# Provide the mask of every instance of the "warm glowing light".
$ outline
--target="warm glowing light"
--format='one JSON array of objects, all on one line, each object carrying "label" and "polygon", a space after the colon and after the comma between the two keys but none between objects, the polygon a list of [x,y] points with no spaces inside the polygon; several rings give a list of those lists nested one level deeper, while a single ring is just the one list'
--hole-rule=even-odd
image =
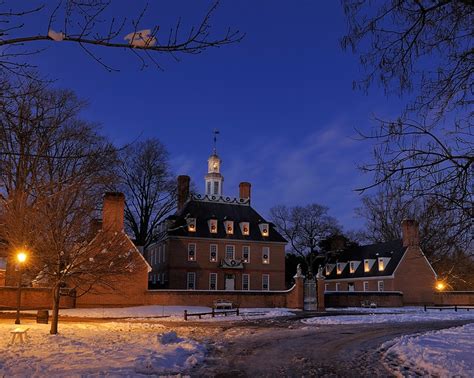
[{"label": "warm glowing light", "polygon": [[436,289],[440,291],[444,290],[446,286],[443,282],[437,282],[436,285]]},{"label": "warm glowing light", "polygon": [[21,263],[25,262],[27,258],[27,254],[25,252],[21,251],[20,252],[19,251],[17,255],[16,258],[17,256],[17,260],[20,264]]}]

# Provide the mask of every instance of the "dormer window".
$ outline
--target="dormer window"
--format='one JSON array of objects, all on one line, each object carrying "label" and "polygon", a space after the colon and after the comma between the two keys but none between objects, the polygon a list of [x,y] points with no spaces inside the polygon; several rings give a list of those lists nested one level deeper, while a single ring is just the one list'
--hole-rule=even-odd
[{"label": "dormer window", "polygon": [[211,233],[216,234],[218,232],[217,225],[217,219],[211,219],[208,221],[209,227],[210,234]]},{"label": "dormer window", "polygon": [[187,221],[188,228],[188,232],[196,232],[196,218],[188,218]]},{"label": "dormer window", "polygon": [[346,265],[346,263],[337,263],[336,266],[336,272],[338,275],[342,274],[343,271]]},{"label": "dormer window", "polygon": [[360,261],[350,261],[349,266],[349,270],[351,274],[353,274],[355,273],[357,269],[360,264]]},{"label": "dormer window", "polygon": [[259,225],[260,231],[263,237],[268,237],[269,235],[269,224],[267,223],[260,223]]},{"label": "dormer window", "polygon": [[378,270],[380,271],[384,271],[387,265],[390,260],[390,258],[379,257],[378,260]]},{"label": "dormer window", "polygon": [[327,264],[325,267],[325,272],[327,276],[330,275],[334,268],[334,264]]},{"label": "dormer window", "polygon": [[250,235],[249,222],[241,222],[240,225],[242,235],[247,236],[249,236]]},{"label": "dormer window", "polygon": [[375,261],[374,259],[365,259],[364,262],[364,271],[365,273],[369,273],[370,272]]},{"label": "dormer window", "polygon": [[233,235],[234,231],[234,222],[232,221],[225,221],[224,224],[226,232],[226,234],[231,235]]}]

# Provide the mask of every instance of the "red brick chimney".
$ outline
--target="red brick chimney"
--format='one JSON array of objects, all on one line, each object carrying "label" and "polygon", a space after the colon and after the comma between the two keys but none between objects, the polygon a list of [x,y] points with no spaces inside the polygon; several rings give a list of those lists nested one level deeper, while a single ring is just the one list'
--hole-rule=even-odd
[{"label": "red brick chimney", "polygon": [[177,199],[177,210],[180,211],[184,206],[184,205],[188,199],[189,195],[190,179],[190,177],[186,175],[179,175],[178,178]]},{"label": "red brick chimney", "polygon": [[247,199],[247,197],[250,201],[251,195],[251,184],[248,182],[241,182],[239,185],[239,198],[243,198]]},{"label": "red brick chimney", "polygon": [[401,225],[402,229],[402,238],[404,247],[415,246],[419,246],[419,225],[416,220],[408,219],[403,220]]},{"label": "red brick chimney", "polygon": [[102,229],[105,231],[118,232],[123,231],[124,227],[124,219],[125,197],[123,193],[115,192],[107,192],[104,196],[103,208],[102,223]]}]

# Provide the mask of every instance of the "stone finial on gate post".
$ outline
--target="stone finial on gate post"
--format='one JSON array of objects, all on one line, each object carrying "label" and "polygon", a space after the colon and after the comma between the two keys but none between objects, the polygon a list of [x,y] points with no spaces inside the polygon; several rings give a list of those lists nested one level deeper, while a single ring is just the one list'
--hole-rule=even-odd
[{"label": "stone finial on gate post", "polygon": [[316,276],[317,282],[317,311],[325,311],[325,302],[324,297],[325,287],[325,283],[324,285],[325,278],[323,274],[323,268],[321,265],[318,269],[318,272]]}]

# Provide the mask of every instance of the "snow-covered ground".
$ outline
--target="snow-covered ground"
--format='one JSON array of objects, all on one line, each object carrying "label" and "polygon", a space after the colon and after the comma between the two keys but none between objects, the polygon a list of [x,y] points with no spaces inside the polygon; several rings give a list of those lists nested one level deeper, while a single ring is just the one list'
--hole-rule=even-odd
[{"label": "snow-covered ground", "polygon": [[384,344],[381,348],[386,349],[385,356],[385,360],[388,367],[396,373],[401,373],[404,375],[414,375],[409,373],[415,371],[425,376],[452,377],[474,377],[474,322],[465,326],[430,332],[417,336],[403,336]]},{"label": "snow-covered ground", "polygon": [[[471,311],[463,310],[459,310],[456,312],[454,310],[429,310],[425,312],[423,307],[401,307],[397,308],[380,308],[376,309],[360,308],[337,309],[337,311],[358,312],[361,314],[353,315],[325,316],[306,319],[302,320],[303,323],[310,325],[335,324],[352,324],[375,323],[413,322],[430,321],[457,320],[474,320],[474,307]],[[328,312],[335,311],[335,309],[328,309]]]},{"label": "snow-covered ground", "polygon": [[24,344],[8,345],[10,338],[10,331],[18,326],[0,323],[0,376],[91,376],[135,376],[155,374],[178,374],[190,368],[197,363],[203,360],[206,349],[204,345],[189,339],[179,337],[164,326],[159,324],[139,323],[67,323],[62,322],[60,326],[60,335],[49,335],[49,325],[30,323],[22,324],[21,328],[28,328],[29,340]]},{"label": "snow-covered ground", "polygon": [[[81,308],[60,310],[60,316],[90,318],[102,318],[129,319],[127,318],[152,320],[155,318],[160,321],[184,321],[184,310],[187,310],[189,314],[207,312],[211,312],[211,308],[207,307],[189,306],[165,306],[153,305],[151,306],[144,306],[117,308]],[[283,308],[242,308],[239,316],[232,315],[226,316],[221,315],[214,318],[209,315],[203,316],[201,321],[222,321],[269,318],[294,315],[294,310]],[[196,321],[200,319],[197,317],[190,317],[189,320]]]}]

